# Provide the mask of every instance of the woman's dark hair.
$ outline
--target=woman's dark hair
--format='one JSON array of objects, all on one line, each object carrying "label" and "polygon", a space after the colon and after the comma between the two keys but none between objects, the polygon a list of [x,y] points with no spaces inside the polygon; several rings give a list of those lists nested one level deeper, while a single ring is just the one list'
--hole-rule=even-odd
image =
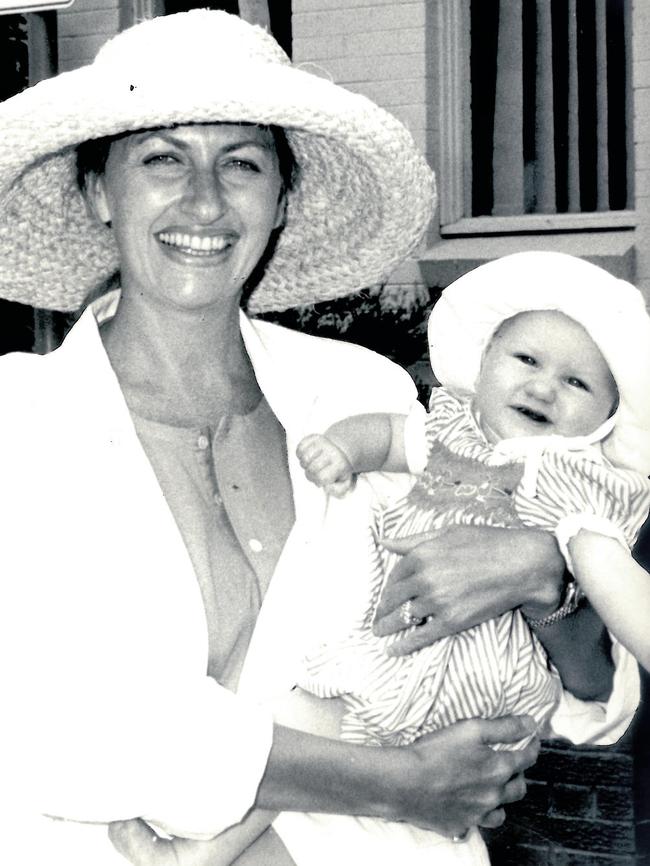
[{"label": "woman's dark hair", "polygon": [[[104,174],[111,144],[129,135],[134,131],[128,131],[117,135],[104,137],[83,142],[76,149],[77,183],[83,194],[86,190],[87,179],[90,174],[100,176]],[[278,160],[278,167],[282,182],[282,194],[294,188],[299,176],[299,168],[283,128],[275,125],[261,126],[268,129],[272,134]],[[280,226],[272,231],[267,247],[244,285],[241,301],[241,306],[245,308],[252,292],[263,276],[267,265],[272,257],[283,227]]]},{"label": "woman's dark hair", "polygon": [[[80,191],[85,192],[88,174],[100,175],[104,174],[111,145],[115,142],[133,133],[129,131],[117,135],[104,137],[83,142],[76,147],[77,181]],[[294,186],[298,177],[298,166],[287,139],[284,129],[278,126],[272,125],[264,128],[269,129],[272,134],[278,159],[278,165],[284,191],[291,190]]]}]

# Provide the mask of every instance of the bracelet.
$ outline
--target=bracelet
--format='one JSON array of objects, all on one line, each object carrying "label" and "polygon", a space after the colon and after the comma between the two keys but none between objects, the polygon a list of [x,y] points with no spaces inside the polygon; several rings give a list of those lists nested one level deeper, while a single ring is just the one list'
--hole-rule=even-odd
[{"label": "bracelet", "polygon": [[537,619],[526,618],[528,625],[532,628],[544,628],[554,624],[575,613],[584,597],[584,593],[575,580],[570,579],[566,585],[564,596],[561,605],[554,612],[543,618]]}]

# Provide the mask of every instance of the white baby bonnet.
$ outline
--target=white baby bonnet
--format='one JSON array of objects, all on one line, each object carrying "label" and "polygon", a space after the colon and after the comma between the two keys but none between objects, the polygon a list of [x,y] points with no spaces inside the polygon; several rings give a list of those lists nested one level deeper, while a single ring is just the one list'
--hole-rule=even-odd
[{"label": "white baby bonnet", "polygon": [[602,439],[603,454],[616,466],[634,469],[646,476],[650,473],[650,321],[642,294],[628,282],[618,279],[596,265],[563,253],[531,251],[512,254],[485,264],[461,277],[445,289],[430,316],[428,330],[431,363],[436,377],[442,385],[458,393],[473,394],[485,350],[495,331],[503,321],[519,313],[534,310],[556,310],[579,322],[595,342],[609,366],[619,391],[619,406],[613,420],[609,419],[589,440]]}]

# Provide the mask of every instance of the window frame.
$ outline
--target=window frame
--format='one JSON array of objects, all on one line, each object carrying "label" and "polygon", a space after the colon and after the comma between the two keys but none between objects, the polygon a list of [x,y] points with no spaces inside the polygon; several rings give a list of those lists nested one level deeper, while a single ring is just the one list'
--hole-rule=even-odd
[{"label": "window frame", "polygon": [[[564,232],[611,231],[635,229],[638,221],[635,209],[549,214],[525,214],[509,216],[465,216],[471,212],[472,182],[470,48],[470,0],[445,0],[438,4],[440,18],[439,59],[439,155],[438,160],[439,188],[439,234],[442,239],[497,235],[519,235],[533,232],[537,234]],[[630,200],[634,202],[634,113],[629,109],[628,150],[628,177]],[[631,45],[627,55],[628,100],[631,105],[633,99]],[[627,32],[631,34],[632,3],[626,0]]]}]

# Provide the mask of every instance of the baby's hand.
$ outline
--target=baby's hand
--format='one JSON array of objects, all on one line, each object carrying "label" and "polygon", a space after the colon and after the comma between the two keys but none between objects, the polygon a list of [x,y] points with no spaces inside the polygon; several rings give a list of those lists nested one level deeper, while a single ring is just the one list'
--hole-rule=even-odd
[{"label": "baby's hand", "polygon": [[328,493],[337,497],[343,497],[354,485],[354,474],[353,469],[347,457],[341,449],[324,435],[318,434],[312,434],[303,438],[297,448],[297,456],[309,480],[323,489]]}]

